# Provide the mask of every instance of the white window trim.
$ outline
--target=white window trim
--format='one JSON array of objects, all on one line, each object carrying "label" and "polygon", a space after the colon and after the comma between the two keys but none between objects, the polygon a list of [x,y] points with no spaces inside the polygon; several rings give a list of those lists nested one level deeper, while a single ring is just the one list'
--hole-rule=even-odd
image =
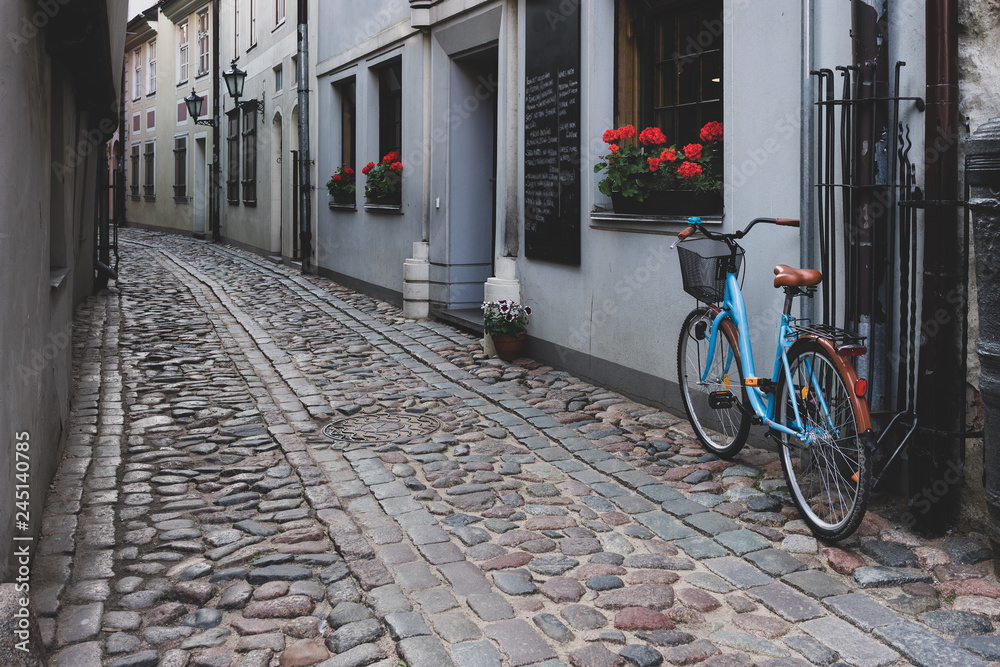
[{"label": "white window trim", "polygon": [[[177,86],[186,84],[189,80],[190,76],[190,29],[189,22],[186,20],[177,25],[178,44],[177,73]],[[181,41],[182,33],[184,41]]]},{"label": "white window trim", "polygon": [[156,92],[156,80],[157,72],[156,65],[157,57],[156,52],[157,40],[154,38],[147,43],[147,64],[148,74],[147,95],[154,95]]},{"label": "white window trim", "polygon": [[257,0],[249,0],[249,39],[250,43],[247,49],[248,51],[257,45],[257,8]]},{"label": "white window trim", "polygon": [[[274,95],[278,95],[283,92],[285,88],[284,83],[284,69],[282,64],[279,64],[272,68],[273,75],[272,79],[274,83]],[[280,79],[281,87],[278,87],[279,77]]]},{"label": "white window trim", "polygon": [[141,100],[142,94],[143,83],[142,60],[142,50],[141,45],[133,51],[133,67],[134,71],[133,92],[133,101]]},{"label": "white window trim", "polygon": [[[287,12],[286,0],[275,0],[275,29],[281,26],[285,23]],[[280,15],[278,11],[279,6],[281,10]]]},{"label": "white window trim", "polygon": [[[211,55],[212,51],[211,40],[211,23],[207,9],[197,13],[198,36],[198,67],[196,76],[200,77],[210,72],[211,66]],[[202,18],[204,18],[205,30],[201,32],[200,27]],[[202,50],[202,38],[205,37],[205,50],[203,54]],[[203,70],[201,66],[203,58],[206,62],[206,66]]]}]

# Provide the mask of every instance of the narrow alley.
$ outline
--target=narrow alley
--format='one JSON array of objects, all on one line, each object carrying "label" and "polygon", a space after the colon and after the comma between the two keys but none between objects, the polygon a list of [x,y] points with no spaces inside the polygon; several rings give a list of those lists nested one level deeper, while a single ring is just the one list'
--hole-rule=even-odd
[{"label": "narrow alley", "polygon": [[704,454],[685,421],[526,359],[511,363],[485,357],[479,339],[440,323],[407,321],[397,307],[227,246],[123,228],[121,280],[77,309],[74,345],[75,390],[67,448],[49,496],[31,579],[33,607],[52,667],[306,666],[434,667],[660,665],[803,667],[810,665],[897,666],[985,666],[1000,660],[1000,594],[985,541],[974,535],[922,541],[872,512],[854,537],[836,546],[816,540],[795,513],[775,454],[748,446],[735,465]]}]

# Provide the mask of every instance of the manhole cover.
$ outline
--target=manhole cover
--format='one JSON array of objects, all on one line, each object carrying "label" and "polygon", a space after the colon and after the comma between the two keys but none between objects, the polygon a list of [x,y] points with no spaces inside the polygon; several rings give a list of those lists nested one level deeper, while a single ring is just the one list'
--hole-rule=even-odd
[{"label": "manhole cover", "polygon": [[323,429],[324,434],[334,440],[351,443],[385,443],[401,438],[408,438],[431,434],[440,427],[440,423],[436,418],[425,415],[399,414],[372,414],[370,415],[357,415],[344,418],[332,422]]}]

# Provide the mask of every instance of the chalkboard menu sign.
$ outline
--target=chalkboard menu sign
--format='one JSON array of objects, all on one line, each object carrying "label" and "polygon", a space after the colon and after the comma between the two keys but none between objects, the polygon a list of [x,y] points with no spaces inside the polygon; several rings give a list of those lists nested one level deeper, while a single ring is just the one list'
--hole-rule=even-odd
[{"label": "chalkboard menu sign", "polygon": [[524,105],[524,165],[525,249],[527,257],[571,264],[580,264],[580,4],[565,0],[528,0],[526,4],[525,100]]}]

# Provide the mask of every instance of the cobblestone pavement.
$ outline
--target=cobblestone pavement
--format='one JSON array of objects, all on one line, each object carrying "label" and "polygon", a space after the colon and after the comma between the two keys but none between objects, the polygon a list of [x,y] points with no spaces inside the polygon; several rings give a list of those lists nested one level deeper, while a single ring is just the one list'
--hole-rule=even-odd
[{"label": "cobblestone pavement", "polygon": [[856,538],[835,547],[816,541],[791,507],[774,453],[747,448],[736,464],[714,460],[694,444],[687,422],[526,359],[510,364],[483,356],[477,339],[441,324],[405,320],[398,309],[316,277],[304,276],[241,251],[180,238],[123,229],[123,281],[79,309],[75,339],[76,382],[68,447],[48,502],[32,576],[33,601],[53,667],[299,666],[479,666],[729,665],[983,666],[1000,659],[1000,594],[985,545],[972,537],[923,542],[870,513]]}]

